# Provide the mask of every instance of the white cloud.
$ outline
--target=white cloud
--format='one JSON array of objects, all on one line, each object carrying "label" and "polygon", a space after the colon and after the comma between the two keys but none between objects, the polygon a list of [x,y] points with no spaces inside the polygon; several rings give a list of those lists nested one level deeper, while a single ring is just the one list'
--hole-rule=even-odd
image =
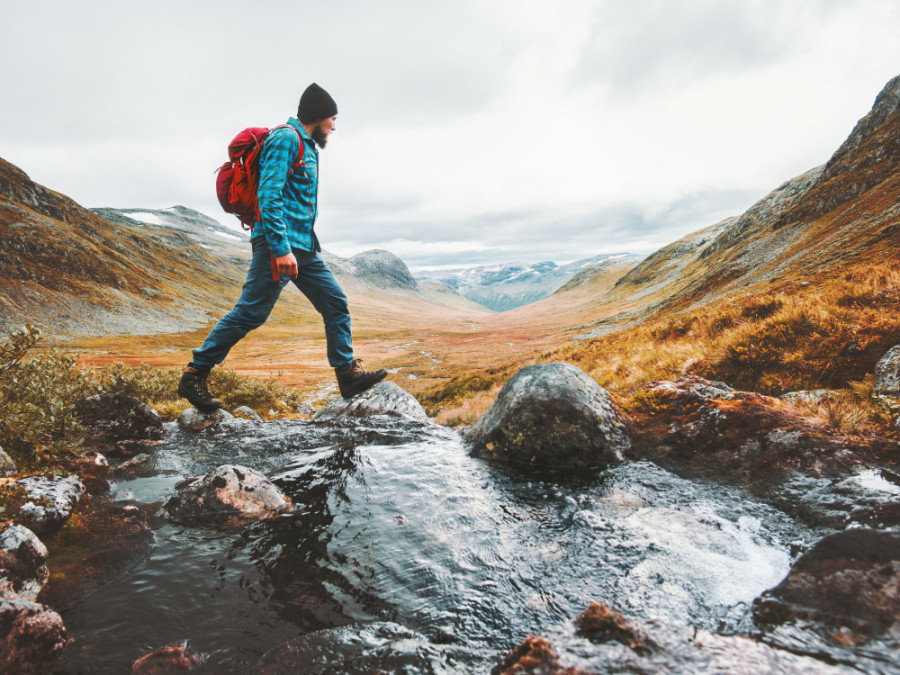
[{"label": "white cloud", "polygon": [[[262,1],[253,7],[265,26],[247,33],[245,2],[229,1],[122,3],[111,1],[20,3],[7,9],[0,30],[0,59],[11,65],[3,87],[8,104],[0,108],[0,154],[46,185],[90,206],[162,208],[181,203],[228,222],[215,199],[213,170],[224,161],[227,141],[244,126],[278,124],[294,112],[300,91],[314,79],[334,94],[340,108],[338,131],[322,157],[319,234],[327,248],[349,255],[368,248],[385,248],[424,264],[510,260],[568,259],[597,252],[641,252],[739,212],[780,183],[828,159],[900,64],[900,17],[894,0],[860,0],[809,2],[690,0],[594,1],[492,0],[427,3],[402,0],[314,5]],[[232,53],[238,43],[247,59]]]}]

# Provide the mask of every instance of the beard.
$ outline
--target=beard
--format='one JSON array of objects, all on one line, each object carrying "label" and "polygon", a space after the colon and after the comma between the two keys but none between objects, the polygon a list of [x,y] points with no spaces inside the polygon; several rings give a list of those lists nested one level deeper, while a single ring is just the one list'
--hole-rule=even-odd
[{"label": "beard", "polygon": [[328,140],[328,136],[322,129],[320,125],[318,125],[312,130],[311,136],[314,141],[319,148],[325,148],[327,144]]}]

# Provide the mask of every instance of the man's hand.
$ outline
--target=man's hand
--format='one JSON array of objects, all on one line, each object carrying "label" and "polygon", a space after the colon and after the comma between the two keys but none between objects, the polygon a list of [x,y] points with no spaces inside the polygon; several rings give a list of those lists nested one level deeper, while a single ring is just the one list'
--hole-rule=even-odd
[{"label": "man's hand", "polygon": [[294,279],[298,276],[298,266],[297,261],[293,253],[289,253],[283,256],[276,257],[275,261],[279,274],[288,276],[289,278]]}]

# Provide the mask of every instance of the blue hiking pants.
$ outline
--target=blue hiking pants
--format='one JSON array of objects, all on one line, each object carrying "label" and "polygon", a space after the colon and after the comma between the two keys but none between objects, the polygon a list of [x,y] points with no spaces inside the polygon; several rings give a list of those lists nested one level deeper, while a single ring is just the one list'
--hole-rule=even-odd
[{"label": "blue hiking pants", "polygon": [[252,258],[246,281],[239,299],[233,309],[216,324],[200,348],[193,351],[193,366],[206,369],[222,363],[232,347],[250,331],[262,325],[268,318],[283,288],[292,281],[322,316],[325,328],[328,360],[332,367],[342,369],[352,364],[353,357],[351,325],[347,299],[327,264],[317,253],[296,249],[292,251],[298,261],[298,277],[292,280],[286,277],[276,280],[272,279],[270,250],[264,237],[258,237],[252,241]]}]

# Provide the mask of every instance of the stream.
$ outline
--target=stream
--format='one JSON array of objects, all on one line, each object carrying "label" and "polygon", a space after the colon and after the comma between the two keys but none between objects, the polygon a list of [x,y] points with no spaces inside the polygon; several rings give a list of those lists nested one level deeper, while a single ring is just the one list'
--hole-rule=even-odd
[{"label": "stream", "polygon": [[203,660],[196,673],[261,673],[271,649],[304,635],[295,648],[313,660],[341,659],[345,672],[485,673],[526,637],[574,619],[593,601],[601,601],[631,616],[729,634],[751,633],[750,605],[753,599],[782,580],[799,553],[823,535],[734,488],[683,479],[648,462],[630,462],[605,471],[553,476],[510,470],[470,457],[459,435],[443,426],[384,419],[343,421],[340,426],[305,421],[235,422],[199,433],[188,433],[168,424],[171,434],[152,456],[152,476],[113,483],[114,499],[163,504],[184,477],[202,475],[225,463],[249,466],[269,476],[294,502],[295,513],[228,531],[167,523],[157,527],[151,552],[123,576],[60,612],[72,639],[54,673],[126,673],[137,658],[161,646],[185,641]]}]

